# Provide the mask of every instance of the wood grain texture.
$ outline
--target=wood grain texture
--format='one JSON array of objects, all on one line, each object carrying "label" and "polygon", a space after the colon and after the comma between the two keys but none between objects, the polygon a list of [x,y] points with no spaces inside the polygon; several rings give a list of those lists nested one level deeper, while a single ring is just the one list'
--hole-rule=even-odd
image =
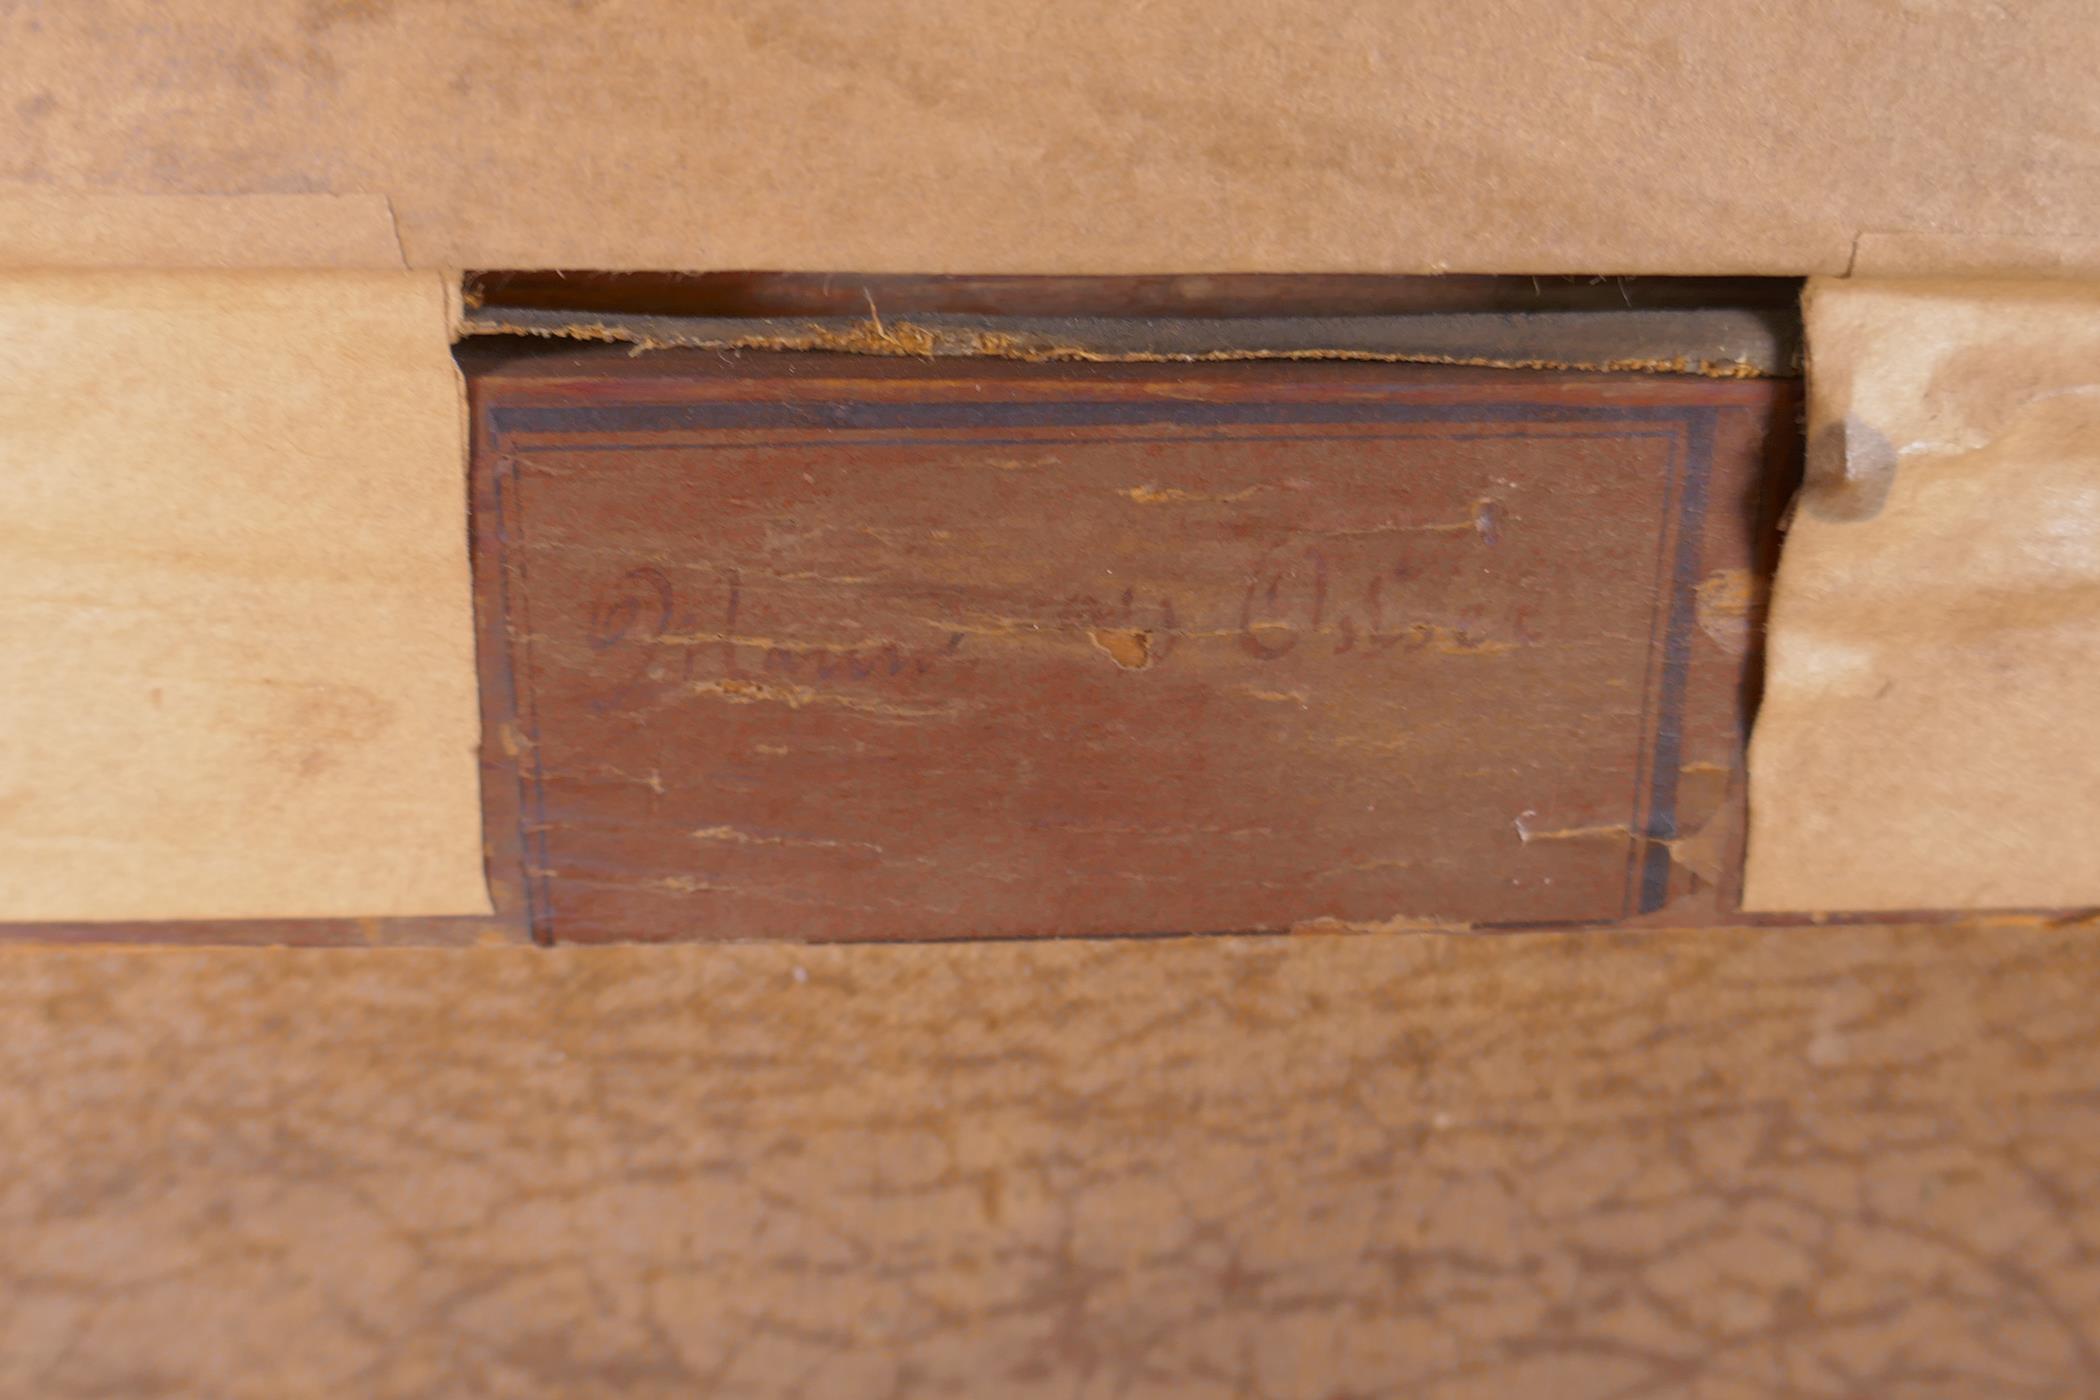
[{"label": "wood grain texture", "polygon": [[1143,943],[335,952],[7,953],[0,967],[0,1394],[55,1400],[100,1396],[1135,1397],[2034,1397],[2090,1394],[2100,1382],[2099,948],[2088,929],[1982,926],[1696,933],[1215,939]]},{"label": "wood grain texture", "polygon": [[457,291],[443,276],[402,272],[87,271],[13,271],[0,278],[0,472],[8,497],[0,541],[0,917],[37,921],[465,915],[489,912],[481,862],[477,678],[458,472],[467,446],[449,342]]},{"label": "wood grain texture", "polygon": [[493,912],[485,916],[303,919],[0,923],[0,945],[127,945],[163,947],[467,947],[531,942],[517,812],[516,755],[505,748],[508,696],[486,683],[487,660],[501,651],[497,620],[477,605],[474,617],[481,725],[479,788],[482,810],[483,863]]},{"label": "wood grain texture", "polygon": [[952,366],[833,357],[598,356],[529,361],[474,376],[479,596],[503,633],[488,685],[511,702],[497,737],[514,754],[534,932],[544,941],[1166,933],[1277,929],[1324,918],[1537,926],[1654,916],[1705,923],[1733,908],[1741,756],[1759,555],[1784,486],[1768,483],[1792,446],[1792,385],[1643,376],[1504,373],[1386,365]]}]

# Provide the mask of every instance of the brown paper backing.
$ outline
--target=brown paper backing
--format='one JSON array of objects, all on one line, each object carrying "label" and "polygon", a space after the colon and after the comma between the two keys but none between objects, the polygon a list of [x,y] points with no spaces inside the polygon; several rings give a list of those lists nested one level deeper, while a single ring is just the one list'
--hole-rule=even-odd
[{"label": "brown paper backing", "polygon": [[1805,306],[1811,356],[1807,475],[1782,555],[1769,631],[1764,696],[1751,749],[1751,833],[1744,907],[1764,911],[2079,907],[2100,904],[2100,741],[2094,700],[2100,685],[2100,290],[2093,283],[1838,280],[1812,282]]},{"label": "brown paper backing", "polygon": [[[1037,272],[1253,271],[1843,273],[1863,232],[2090,240],[2100,218],[2090,139],[2100,31],[2084,3],[1765,4],[1753,9],[1591,5],[1371,6],[1313,17],[1277,0],[1141,5],[1105,0],[1047,6],[512,2],[497,7],[338,0],[258,6],[171,0],[149,6],[25,5],[0,16],[12,139],[0,157],[0,195],[363,196],[390,202],[408,264],[419,267]],[[210,265],[225,248],[212,216],[200,215],[199,247],[171,226],[161,265]],[[257,240],[257,256],[359,257],[291,233]]]},{"label": "brown paper backing", "polygon": [[359,195],[265,194],[235,196],[44,193],[0,197],[0,269],[397,269],[404,266],[391,212],[384,197]]}]

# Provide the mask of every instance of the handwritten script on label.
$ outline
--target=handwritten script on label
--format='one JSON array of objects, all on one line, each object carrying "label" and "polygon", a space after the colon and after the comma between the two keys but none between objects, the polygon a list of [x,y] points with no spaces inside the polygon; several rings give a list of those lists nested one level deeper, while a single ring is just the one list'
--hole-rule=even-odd
[{"label": "handwritten script on label", "polygon": [[[1295,542],[1264,551],[1247,570],[1235,596],[1200,608],[1169,590],[1131,583],[1108,596],[1072,591],[1047,609],[1043,622],[1010,629],[1048,637],[1142,636],[1146,669],[1166,664],[1190,638],[1224,638],[1255,663],[1275,663],[1313,653],[1362,657],[1431,650],[1452,654],[1493,654],[1532,644],[1531,605],[1521,596],[1469,591],[1466,603],[1451,604],[1452,584],[1468,571],[1450,549],[1418,551],[1406,559]],[[590,608],[586,640],[593,652],[633,654],[632,670],[596,702],[604,707],[626,704],[648,690],[745,679],[806,686],[908,684],[960,663],[972,628],[927,618],[935,639],[918,641],[883,635],[847,643],[804,643],[744,631],[752,601],[739,571],[724,571],[688,600],[664,570],[648,565],[629,568],[608,582]],[[771,610],[791,632],[798,621],[790,604]],[[1208,613],[1221,625],[1201,627],[1190,620]]]}]

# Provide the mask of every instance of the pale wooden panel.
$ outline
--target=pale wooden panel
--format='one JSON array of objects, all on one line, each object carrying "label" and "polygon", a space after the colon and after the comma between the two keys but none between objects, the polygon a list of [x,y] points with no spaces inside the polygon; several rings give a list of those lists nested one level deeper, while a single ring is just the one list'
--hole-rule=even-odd
[{"label": "pale wooden panel", "polygon": [[443,277],[412,272],[66,272],[9,273],[0,284],[0,828],[0,921],[282,918],[486,914],[477,754],[478,706],[465,509],[463,410],[448,334],[458,294]]}]

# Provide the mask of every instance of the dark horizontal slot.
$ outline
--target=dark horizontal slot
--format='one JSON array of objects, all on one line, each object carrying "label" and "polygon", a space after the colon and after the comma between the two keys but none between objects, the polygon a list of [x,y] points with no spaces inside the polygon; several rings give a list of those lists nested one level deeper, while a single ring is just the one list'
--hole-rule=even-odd
[{"label": "dark horizontal slot", "polygon": [[1744,308],[1792,311],[1800,288],[1797,279],[1760,277],[1288,274],[1188,274],[1129,276],[918,275],[850,273],[717,272],[694,274],[543,271],[481,271],[468,279],[469,305],[582,313],[720,318],[862,317],[874,306],[882,314],[1023,317],[1356,317],[1461,312],[1533,312]]}]

